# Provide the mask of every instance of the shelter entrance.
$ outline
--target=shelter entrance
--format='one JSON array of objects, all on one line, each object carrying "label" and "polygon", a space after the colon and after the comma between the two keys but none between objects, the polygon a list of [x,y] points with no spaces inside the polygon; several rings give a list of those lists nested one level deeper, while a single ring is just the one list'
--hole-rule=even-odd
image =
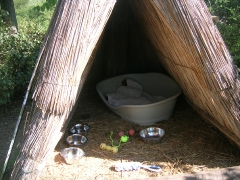
[{"label": "shelter entrance", "polygon": [[161,64],[156,54],[156,50],[150,42],[146,34],[134,15],[130,6],[127,1],[117,1],[112,13],[101,36],[99,40],[98,47],[96,47],[96,55],[90,72],[88,75],[86,82],[86,86],[90,86],[95,90],[97,83],[102,80],[108,78],[120,75],[134,73],[141,73],[156,72],[161,73],[168,74]]},{"label": "shelter entrance", "polygon": [[[149,177],[197,171],[214,167],[233,166],[240,162],[235,149],[223,135],[225,135],[240,147],[239,81],[237,72],[230,55],[219,33],[203,0],[195,1],[178,0],[174,1],[143,0],[117,1],[111,0],[91,1],[85,0],[81,1],[59,0],[35,68],[31,81],[33,85],[31,90],[33,103],[24,140],[13,170],[12,179],[35,179],[40,176],[48,180],[52,172],[49,165],[45,166],[51,152],[55,149],[52,159],[63,167],[55,174],[55,178],[71,173],[80,180],[82,175],[91,177],[107,179],[119,178],[140,177]],[[146,73],[148,72],[164,73],[174,78],[183,90],[183,95],[179,97],[174,113],[169,120],[158,122],[153,126],[160,126],[167,132],[161,144],[150,146],[140,140],[137,133],[126,143],[121,145],[118,153],[114,154],[99,149],[100,143],[111,143],[109,136],[110,131],[114,132],[113,138],[116,143],[119,139],[117,132],[121,131],[125,132],[131,128],[138,132],[142,127],[122,120],[120,117],[108,110],[96,92],[96,84],[101,80],[119,75],[133,73]],[[87,135],[88,141],[82,148],[85,152],[85,162],[76,166],[74,173],[57,155],[62,148],[66,147],[65,139],[69,132],[69,128],[76,123],[89,123],[90,129]],[[163,168],[163,174],[155,175],[145,171],[137,171],[119,175],[111,169],[110,165],[123,161],[139,161],[158,165]],[[213,124],[217,129],[203,121],[184,100],[184,95],[202,116]],[[94,164],[96,168],[94,170],[90,168]]]},{"label": "shelter entrance", "polygon": [[[92,67],[89,73],[80,95],[78,104],[62,138],[55,149],[59,153],[63,148],[67,147],[65,140],[71,134],[69,130],[76,124],[80,123],[89,125],[90,129],[87,135],[88,141],[85,145],[80,146],[86,153],[84,165],[80,164],[78,168],[85,172],[85,176],[93,177],[102,176],[106,179],[109,178],[120,177],[112,170],[109,174],[109,170],[116,161],[135,161],[158,165],[164,169],[162,175],[167,175],[171,170],[171,174],[187,172],[195,172],[205,170],[211,167],[218,166],[223,167],[216,161],[212,160],[212,156],[216,159],[224,159],[222,155],[226,147],[234,154],[236,148],[215,128],[211,125],[205,122],[192,108],[185,100],[186,97],[182,94],[178,99],[173,115],[169,120],[159,122],[152,126],[164,128],[166,131],[166,135],[160,144],[150,145],[142,142],[138,135],[139,131],[146,127],[125,121],[108,109],[99,96],[96,91],[96,84],[100,81],[104,79],[119,75],[131,73],[137,73],[158,72],[168,74],[164,69],[159,61],[154,48],[139,25],[132,11],[127,2],[118,1],[108,22],[101,38]],[[117,154],[102,150],[99,147],[102,142],[111,145],[110,132],[114,131],[113,138],[115,145],[118,145],[118,133],[122,130],[125,134],[130,129],[134,129],[136,134],[130,138],[129,142],[121,145]],[[132,178],[147,177],[158,175],[142,170],[144,171],[132,171],[122,175],[123,179],[130,175]],[[48,171],[45,167],[41,177],[48,177]],[[97,164],[97,168],[93,171],[88,167],[93,164]],[[69,169],[66,169],[63,174],[73,172]],[[226,166],[232,166],[231,164]]]}]

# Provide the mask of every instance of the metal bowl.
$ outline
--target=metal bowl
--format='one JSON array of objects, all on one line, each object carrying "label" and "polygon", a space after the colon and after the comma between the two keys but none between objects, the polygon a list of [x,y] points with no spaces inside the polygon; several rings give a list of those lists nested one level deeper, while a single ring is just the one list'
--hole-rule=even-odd
[{"label": "metal bowl", "polygon": [[87,138],[84,136],[80,134],[75,134],[71,135],[66,138],[66,142],[67,142],[69,146],[79,146],[85,144],[87,142]]},{"label": "metal bowl", "polygon": [[74,164],[79,163],[82,158],[84,155],[85,154],[83,150],[79,148],[75,147],[70,147],[68,148],[64,148],[60,153],[61,156],[65,159],[66,163],[70,164]]},{"label": "metal bowl", "polygon": [[162,139],[165,133],[166,132],[162,129],[157,127],[148,127],[148,128],[141,130],[139,133],[140,136],[143,141],[143,142],[151,144],[155,144],[160,143],[160,142]]},{"label": "metal bowl", "polygon": [[71,133],[74,134],[81,134],[87,132],[89,130],[89,126],[85,124],[77,124],[73,126],[70,130]]}]

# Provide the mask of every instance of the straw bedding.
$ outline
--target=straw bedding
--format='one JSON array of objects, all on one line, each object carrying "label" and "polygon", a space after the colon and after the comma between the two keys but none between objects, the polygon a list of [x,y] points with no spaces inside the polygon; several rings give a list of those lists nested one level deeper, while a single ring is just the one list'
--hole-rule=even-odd
[{"label": "straw bedding", "polygon": [[[179,97],[173,115],[169,120],[159,122],[153,126],[162,127],[166,132],[165,136],[159,144],[153,145],[146,144],[140,140],[137,133],[126,143],[121,145],[117,154],[113,154],[108,151],[104,151],[99,148],[100,143],[111,144],[110,138],[110,131],[114,131],[113,138],[114,142],[117,146],[119,139],[117,134],[120,130],[125,132],[132,128],[138,133],[143,127],[128,122],[123,120],[108,109],[96,93],[89,96],[83,96],[80,103],[77,108],[72,120],[71,120],[63,137],[59,142],[55,150],[51,155],[47,165],[43,170],[40,176],[40,180],[55,179],[72,179],[98,179],[111,180],[115,178],[122,179],[130,179],[152,177],[156,177],[191,172],[197,172],[210,169],[229,167],[239,165],[240,159],[239,150],[234,146],[215,128],[201,119],[184,100],[182,96]],[[70,133],[70,128],[77,123],[87,123],[90,127],[90,131],[86,134],[88,141],[86,145],[79,147],[84,150],[85,154],[84,158],[77,164],[70,165],[66,164],[64,160],[59,153],[63,148],[68,147],[64,140]],[[137,161],[147,165],[151,164],[158,165],[162,168],[162,173],[155,173],[142,169],[135,171],[116,172],[113,167],[118,162],[126,162],[128,161]]]}]

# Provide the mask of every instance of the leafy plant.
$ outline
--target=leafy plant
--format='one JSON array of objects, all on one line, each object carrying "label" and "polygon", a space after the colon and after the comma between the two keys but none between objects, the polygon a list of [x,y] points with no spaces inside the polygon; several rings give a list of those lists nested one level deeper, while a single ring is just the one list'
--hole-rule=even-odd
[{"label": "leafy plant", "polygon": [[220,17],[220,22],[216,24],[224,40],[235,63],[239,68],[240,66],[240,1],[238,0],[205,0],[208,6],[211,13]]},{"label": "leafy plant", "polygon": [[39,5],[35,7],[34,6],[34,10],[35,10],[39,12],[40,11],[44,12],[42,11],[53,9],[55,6],[57,2],[57,0],[46,0],[46,2],[41,5]]},{"label": "leafy plant", "polygon": [[11,22],[2,21],[9,15],[6,11],[0,9],[0,93],[0,105],[10,102],[14,95],[20,92],[25,89],[31,76],[32,71],[34,67],[42,41],[43,35],[35,29],[29,29],[26,36],[20,33],[14,32],[11,28]]},{"label": "leafy plant", "polygon": [[50,20],[51,20],[54,9],[55,6],[53,6],[48,10],[45,8],[41,8],[46,10],[42,11],[41,10],[40,8],[38,12],[36,7],[46,6],[44,4],[48,2],[45,0],[14,0],[15,8],[16,13],[17,17],[19,31],[24,34],[26,34],[26,30],[30,29],[36,29],[42,33],[45,33],[47,30],[49,26]]}]

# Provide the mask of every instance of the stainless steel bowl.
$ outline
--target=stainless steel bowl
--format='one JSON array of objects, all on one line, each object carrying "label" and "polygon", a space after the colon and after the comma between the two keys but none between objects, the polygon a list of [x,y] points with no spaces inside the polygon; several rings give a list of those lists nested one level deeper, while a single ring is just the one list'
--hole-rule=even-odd
[{"label": "stainless steel bowl", "polygon": [[83,150],[79,148],[75,147],[70,147],[68,148],[64,148],[60,153],[61,156],[65,159],[66,163],[70,164],[74,164],[79,163],[82,158],[84,155],[85,154]]},{"label": "stainless steel bowl", "polygon": [[74,134],[81,134],[87,132],[89,130],[89,126],[85,124],[77,124],[73,126],[70,130],[71,133]]},{"label": "stainless steel bowl", "polygon": [[162,129],[158,127],[148,127],[148,128],[141,130],[139,133],[140,136],[143,141],[143,142],[151,144],[156,144],[160,142],[165,134],[165,131]]},{"label": "stainless steel bowl", "polygon": [[67,142],[69,146],[79,146],[85,144],[87,142],[87,138],[84,136],[80,134],[75,134],[71,135],[66,138],[66,142]]}]

